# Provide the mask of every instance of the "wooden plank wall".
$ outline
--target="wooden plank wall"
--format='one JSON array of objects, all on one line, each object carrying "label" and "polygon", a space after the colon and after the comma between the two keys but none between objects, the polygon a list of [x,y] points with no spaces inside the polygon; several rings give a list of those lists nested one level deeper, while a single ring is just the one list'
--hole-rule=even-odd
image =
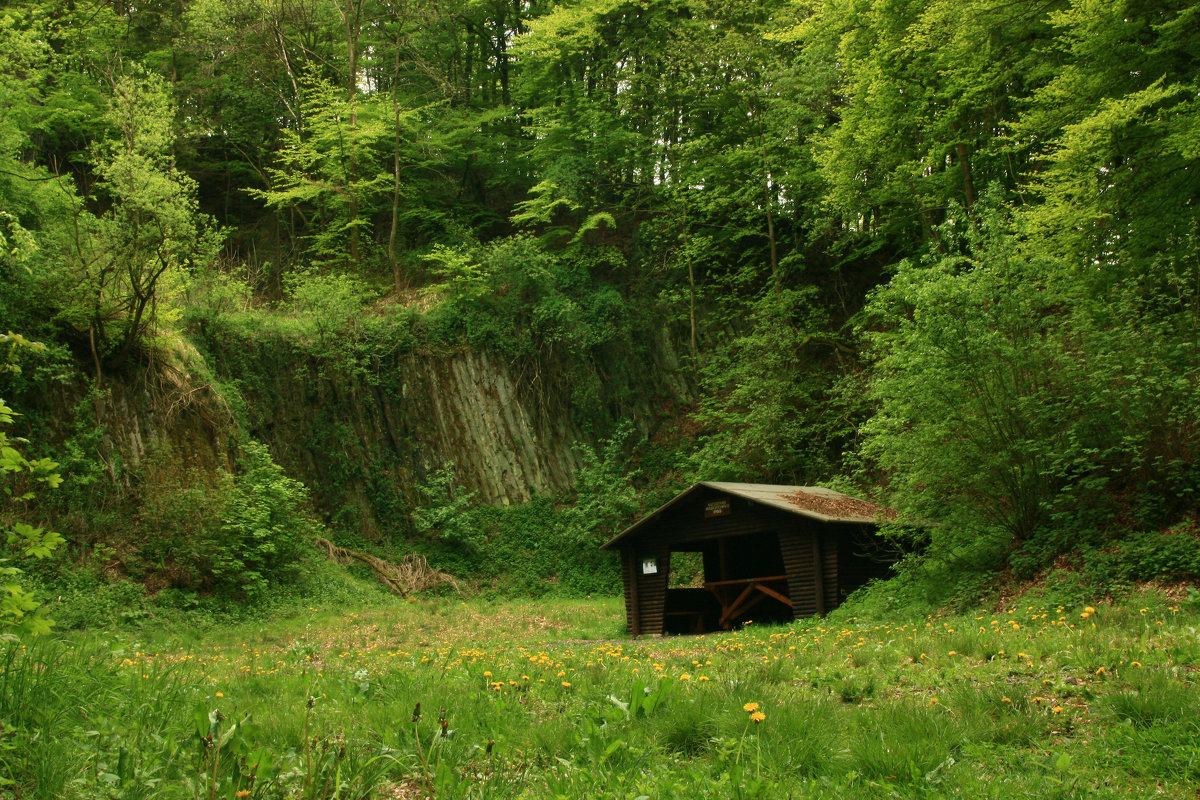
[{"label": "wooden plank wall", "polygon": [[622,569],[627,625],[627,631],[630,636],[637,636],[639,632],[640,617],[637,590],[637,578],[635,554],[632,548],[621,548]]},{"label": "wooden plank wall", "polygon": [[839,573],[839,545],[841,530],[846,526],[842,525],[825,525],[820,533],[822,566],[824,578],[823,584],[824,596],[824,608],[822,613],[828,613],[840,605],[841,599],[839,595],[840,580]]},{"label": "wooden plank wall", "polygon": [[779,531],[794,526],[792,515],[744,501],[734,506],[734,512],[728,516],[703,519],[703,504],[689,504],[691,508],[672,509],[659,524],[647,528],[643,534],[637,538],[637,548],[648,551],[661,547],[669,548],[684,542],[701,541],[768,531]]},{"label": "wooden plank wall", "polygon": [[[670,550],[661,549],[656,552],[650,553],[639,551],[634,553],[634,563],[638,618],[635,626],[630,627],[631,632],[636,628],[636,635],[655,635],[662,634],[670,565]],[[641,560],[655,556],[658,560],[658,573],[653,575],[641,575]]]},{"label": "wooden plank wall", "polygon": [[813,533],[798,530],[792,533],[780,535],[780,544],[786,569],[794,617],[798,619],[817,615],[816,575],[813,557]]}]

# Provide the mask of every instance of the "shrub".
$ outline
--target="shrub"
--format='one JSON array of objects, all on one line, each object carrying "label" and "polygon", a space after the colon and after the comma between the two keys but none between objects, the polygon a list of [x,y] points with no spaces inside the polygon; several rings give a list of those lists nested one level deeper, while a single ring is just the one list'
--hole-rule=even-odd
[{"label": "shrub", "polygon": [[1156,580],[1179,581],[1200,579],[1200,531],[1194,524],[1185,524],[1163,531],[1144,531],[1133,533],[1102,548],[1095,548],[1083,553],[1083,571],[1088,580],[1100,586],[1128,585],[1135,582]]},{"label": "shrub", "polygon": [[210,550],[211,570],[219,590],[227,592],[237,589],[251,596],[261,593],[273,581],[282,581],[291,576],[315,531],[314,524],[307,512],[308,493],[301,483],[286,476],[272,458],[264,445],[251,441],[243,446],[241,468],[222,513],[222,523]]},{"label": "shrub", "polygon": [[865,427],[864,456],[890,482],[895,505],[912,517],[942,523],[932,531],[936,552],[958,552],[982,567],[1017,546],[1015,565],[1025,575],[1119,524],[1158,526],[1176,522],[1190,511],[1200,481],[1194,420],[1200,412],[1200,369],[1195,346],[1194,288],[1152,296],[1134,282],[1110,287],[1098,296],[1084,275],[1051,252],[1023,240],[996,203],[979,202],[974,220],[951,208],[936,255],[902,264],[893,279],[870,298],[863,328],[874,349],[877,366],[870,394],[880,410]]}]

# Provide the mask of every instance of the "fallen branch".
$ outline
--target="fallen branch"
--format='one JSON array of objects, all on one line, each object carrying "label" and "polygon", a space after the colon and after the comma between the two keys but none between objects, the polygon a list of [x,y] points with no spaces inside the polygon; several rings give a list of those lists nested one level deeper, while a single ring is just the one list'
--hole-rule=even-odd
[{"label": "fallen branch", "polygon": [[410,553],[403,558],[399,564],[392,564],[374,555],[340,547],[326,539],[318,537],[316,541],[317,546],[336,562],[343,565],[356,561],[370,568],[375,577],[392,592],[401,596],[406,596],[410,593],[425,591],[446,583],[459,591],[459,584],[453,576],[429,566],[426,558],[422,555]]}]

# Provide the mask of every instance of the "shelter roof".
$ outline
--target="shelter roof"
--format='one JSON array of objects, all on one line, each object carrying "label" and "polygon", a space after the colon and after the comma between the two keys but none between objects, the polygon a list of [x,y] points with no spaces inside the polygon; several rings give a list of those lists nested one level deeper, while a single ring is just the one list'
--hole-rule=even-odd
[{"label": "shelter roof", "polygon": [[602,549],[610,549],[621,540],[635,533],[674,506],[704,487],[784,511],[824,522],[874,524],[887,519],[894,519],[897,514],[893,510],[822,487],[795,486],[704,481],[695,484],[655,511],[647,515],[602,546]]}]

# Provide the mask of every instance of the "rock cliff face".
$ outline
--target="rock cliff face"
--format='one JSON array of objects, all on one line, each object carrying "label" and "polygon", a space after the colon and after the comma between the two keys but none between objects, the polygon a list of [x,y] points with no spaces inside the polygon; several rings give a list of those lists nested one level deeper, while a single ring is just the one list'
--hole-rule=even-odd
[{"label": "rock cliff face", "polygon": [[[183,342],[150,365],[123,375],[104,375],[100,394],[82,374],[43,393],[20,398],[47,429],[35,434],[46,454],[64,461],[63,442],[69,442],[109,476],[99,497],[137,525],[154,526],[141,506],[154,496],[167,508],[173,492],[216,487],[235,468],[238,439],[247,435],[265,443],[284,472],[308,485],[317,510],[336,528],[376,539],[408,533],[411,508],[429,501],[421,490],[437,472],[453,464],[454,486],[489,504],[512,504],[570,489],[581,457],[576,445],[595,445],[625,419],[652,435],[694,394],[667,332],[606,346],[570,358],[513,360],[466,348],[436,352],[399,348],[387,355],[349,361],[316,355],[309,346],[281,334],[243,335],[211,330],[197,333],[198,350]],[[80,531],[80,537],[103,539],[103,531]]]},{"label": "rock cliff face", "polygon": [[22,400],[34,404],[30,410],[41,415],[46,431],[47,447],[58,460],[64,457],[54,451],[54,440],[61,441],[92,427],[100,434],[83,457],[99,459],[118,493],[139,480],[154,480],[159,471],[198,476],[233,470],[235,458],[236,424],[229,405],[212,384],[197,374],[196,366],[202,361],[194,349],[184,346],[166,362],[158,360],[138,370],[103,376],[98,393],[92,380],[80,374],[64,382],[47,384],[47,391]]},{"label": "rock cliff face", "polygon": [[333,522],[374,537],[398,528],[412,506],[422,500],[418,489],[433,472],[452,463],[457,485],[491,504],[521,503],[535,495],[569,490],[580,460],[575,445],[594,443],[608,434],[618,420],[629,419],[644,432],[652,432],[666,409],[688,401],[692,393],[667,333],[659,333],[641,342],[601,350],[573,363],[543,363],[525,359],[511,362],[492,354],[464,349],[440,353],[414,351],[382,358],[348,371],[277,338],[210,346],[209,364],[227,392],[236,391],[248,433],[269,445],[279,465],[309,486],[318,505]]}]

